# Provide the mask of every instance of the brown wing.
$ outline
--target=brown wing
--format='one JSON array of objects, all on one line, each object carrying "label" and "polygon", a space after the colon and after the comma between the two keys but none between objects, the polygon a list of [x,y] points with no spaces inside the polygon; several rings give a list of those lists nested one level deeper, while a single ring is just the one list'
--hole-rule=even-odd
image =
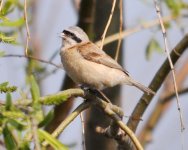
[{"label": "brown wing", "polygon": [[83,57],[84,58],[91,61],[102,64],[109,67],[121,70],[122,71],[129,76],[129,75],[128,71],[127,71],[120,66],[115,60],[108,55],[102,50],[94,44],[90,42],[84,44],[79,46],[78,49],[78,50]]}]

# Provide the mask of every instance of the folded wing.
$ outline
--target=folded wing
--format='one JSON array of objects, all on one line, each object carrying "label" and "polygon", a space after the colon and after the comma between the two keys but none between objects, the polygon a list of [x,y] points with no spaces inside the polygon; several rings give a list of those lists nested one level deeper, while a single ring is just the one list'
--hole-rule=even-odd
[{"label": "folded wing", "polygon": [[78,47],[78,50],[82,56],[84,58],[90,61],[97,63],[102,64],[111,68],[117,69],[123,71],[126,75],[130,76],[129,75],[128,71],[127,71],[120,66],[115,60],[108,55],[102,50],[94,44],[90,42],[83,44]]}]

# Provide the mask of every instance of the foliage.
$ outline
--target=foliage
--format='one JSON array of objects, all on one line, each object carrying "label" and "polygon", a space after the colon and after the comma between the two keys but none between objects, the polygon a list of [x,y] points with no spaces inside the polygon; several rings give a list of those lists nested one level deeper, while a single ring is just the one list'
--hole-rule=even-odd
[{"label": "foliage", "polygon": [[3,82],[5,83],[1,83],[0,86],[0,93],[5,93],[12,92],[16,91],[17,87],[15,86],[8,86],[9,83],[7,82]]},{"label": "foliage", "polygon": [[162,53],[163,52],[161,47],[160,46],[160,45],[156,39],[152,38],[152,40],[151,38],[146,48],[146,58],[148,61],[151,57],[151,55],[154,51],[157,52]]},{"label": "foliage", "polygon": [[[60,149],[65,150],[68,148],[65,146],[59,141],[50,135],[50,134],[43,130],[43,129],[52,119],[54,115],[53,116],[53,111],[48,111],[50,112],[45,115],[43,115],[42,105],[45,101],[49,106],[49,100],[54,102],[55,103],[59,103],[59,99],[64,99],[61,101],[65,101],[65,98],[69,98],[73,92],[73,90],[63,92],[63,94],[59,94],[51,96],[40,97],[40,94],[38,85],[34,77],[35,76],[30,76],[30,91],[32,99],[28,105],[23,105],[26,103],[20,103],[12,102],[12,98],[11,95],[13,91],[7,90],[6,93],[6,102],[2,105],[0,105],[0,132],[3,136],[5,145],[7,150],[18,149],[31,149],[33,141],[32,137],[33,135],[32,126],[32,122],[31,118],[34,118],[36,121],[38,130],[37,132],[41,142],[40,142],[42,145],[42,141],[46,140],[54,149]],[[8,87],[8,82],[3,82],[5,83],[0,84],[1,89],[2,88],[6,87],[8,89],[12,86]],[[22,97],[18,100],[21,102],[25,101],[25,97]]]}]

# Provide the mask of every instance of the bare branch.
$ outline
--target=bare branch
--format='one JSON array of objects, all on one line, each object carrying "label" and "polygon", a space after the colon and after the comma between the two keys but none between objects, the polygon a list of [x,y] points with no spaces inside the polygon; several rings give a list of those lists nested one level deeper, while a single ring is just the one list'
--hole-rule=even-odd
[{"label": "bare branch", "polygon": [[63,66],[62,65],[58,65],[50,61],[45,60],[38,58],[37,58],[33,56],[26,55],[14,54],[6,54],[8,55],[3,55],[2,58],[5,57],[16,57],[20,58],[18,57],[23,58],[27,58],[35,60],[46,64],[49,64],[56,67],[56,68],[60,68],[63,69]]},{"label": "bare branch", "polygon": [[123,6],[122,8],[123,3],[122,0],[120,0],[119,3],[120,15],[120,19],[119,32],[119,36],[118,43],[115,56],[115,60],[118,61],[119,54],[120,52],[120,48],[122,40],[121,36],[122,38],[122,34],[123,20]]},{"label": "bare branch", "polygon": [[[143,147],[152,140],[152,133],[155,128],[157,125],[160,119],[165,113],[168,109],[170,105],[170,101],[171,102],[173,101],[169,99],[170,100],[165,99],[169,97],[169,95],[175,94],[173,88],[171,80],[171,78],[168,78],[163,85],[163,89],[157,101],[157,103],[154,108],[150,114],[149,118],[145,122],[145,124],[138,136],[139,140],[141,143]],[[186,78],[188,73],[188,69],[184,69],[187,68],[188,68],[188,61],[185,61],[183,65],[180,66],[182,67],[178,70],[177,77],[177,83],[179,87],[182,87],[182,85],[184,82]],[[184,90],[180,90],[178,91],[179,95],[183,94],[183,92],[185,89]]]},{"label": "bare branch", "polygon": [[[137,32],[142,31],[145,29],[147,29],[153,27],[157,25],[159,25],[159,23],[158,19],[155,19],[155,20],[143,23],[141,25],[131,28],[124,30],[121,35],[121,38],[123,38]],[[110,43],[119,39],[120,37],[119,33],[118,33],[111,35],[105,38],[104,43],[102,44],[106,45]],[[178,17],[170,16],[165,16],[167,17],[163,17],[164,24],[165,23],[166,23],[173,20],[177,18]],[[98,44],[96,45],[101,45],[101,41],[98,41],[94,43]]]},{"label": "bare branch", "polygon": [[[146,123],[139,134],[138,138],[144,148],[145,146],[145,145],[151,141],[152,141],[152,133],[155,128],[156,127],[158,122],[161,117],[165,112],[165,111],[168,107],[169,106],[169,102],[173,100],[172,99],[177,95],[174,93],[173,93],[168,96],[164,97],[163,99],[159,99],[156,105],[154,110],[151,113],[148,120],[147,119]],[[179,91],[178,92],[180,96],[184,94],[187,94],[188,92],[188,88],[184,89]]]},{"label": "bare branch", "polygon": [[25,23],[27,34],[26,43],[25,50],[25,54],[27,57],[28,53],[28,48],[30,37],[30,33],[28,24],[27,13],[27,0],[24,0],[24,17]]},{"label": "bare branch", "polygon": [[1,12],[4,0],[1,0],[0,3],[0,12]]},{"label": "bare branch", "polygon": [[84,119],[83,112],[81,112],[80,115],[81,122],[82,128],[82,144],[83,150],[86,150],[86,146],[85,137],[85,128]]},{"label": "bare branch", "polygon": [[[134,133],[122,122],[120,117],[119,116],[119,111],[115,111],[117,110],[112,107],[116,106],[110,103],[108,103],[101,99],[88,92],[86,93],[85,94],[86,99],[88,99],[94,104],[95,104],[101,108],[102,108],[102,109],[109,117],[113,119],[118,126],[126,133],[124,134],[127,134],[134,144],[137,149],[138,150],[143,150],[143,149],[140,143]],[[122,116],[121,114],[120,116]]]},{"label": "bare branch", "polygon": [[102,41],[100,47],[100,49],[103,49],[103,46],[106,34],[111,22],[114,11],[116,3],[116,0],[113,0],[113,2],[111,12],[107,23],[104,31],[102,37]]},{"label": "bare branch", "polygon": [[[65,119],[51,135],[53,136],[51,137],[58,137],[63,131],[76,117],[84,110],[88,108],[91,104],[87,103],[89,102],[85,102],[81,104],[69,115],[69,116],[65,118]],[[48,144],[45,140],[42,144],[43,146],[47,146]]]},{"label": "bare branch", "polygon": [[[166,77],[171,70],[168,59],[167,58],[156,74],[153,79],[149,86],[149,88],[156,92],[160,87],[164,81]],[[141,118],[143,114],[149,105],[153,97],[153,95],[150,95],[144,94],[139,101],[136,106],[131,116],[134,118],[134,117],[139,118]],[[186,49],[188,46],[188,34],[186,34],[184,38],[177,44],[173,50],[170,55],[172,60],[172,62],[174,65]],[[130,118],[128,122],[128,126],[134,131],[135,131],[139,123],[139,120],[133,120]]]},{"label": "bare branch", "polygon": [[37,131],[38,129],[37,123],[35,118],[33,117],[35,116],[31,116],[31,126],[33,133],[32,131],[33,137],[33,139],[35,147],[36,150],[41,150],[40,142],[39,139]]},{"label": "bare branch", "polygon": [[182,114],[180,105],[178,91],[177,86],[175,73],[174,68],[170,55],[169,48],[168,44],[167,39],[166,29],[165,29],[164,25],[160,11],[160,9],[158,5],[157,0],[154,0],[156,10],[159,20],[163,36],[165,48],[165,51],[167,55],[168,61],[169,61],[172,74],[173,78],[174,88],[176,95],[177,105],[180,117],[181,129],[181,131],[183,131],[185,127],[184,126]]},{"label": "bare branch", "polygon": [[[175,97],[176,97],[176,93],[173,93],[169,95],[168,96],[163,98],[164,99],[159,100],[162,102],[160,103],[166,103],[170,101]],[[188,88],[184,88],[186,89],[179,90],[178,93],[180,95],[187,94],[188,92]]]}]

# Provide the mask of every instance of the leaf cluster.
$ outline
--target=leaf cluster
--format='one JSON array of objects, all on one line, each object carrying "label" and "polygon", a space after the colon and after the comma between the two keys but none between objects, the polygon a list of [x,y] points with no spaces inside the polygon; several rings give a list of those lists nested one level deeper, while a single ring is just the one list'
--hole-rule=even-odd
[{"label": "leaf cluster", "polygon": [[[34,118],[36,123],[37,128],[37,132],[39,138],[40,144],[45,140],[55,149],[60,149],[64,150],[68,148],[67,147],[44,130],[44,127],[48,125],[52,119],[54,115],[53,110],[48,112],[47,114],[44,114],[42,107],[42,104],[48,104],[46,105],[53,104],[58,104],[61,102],[66,101],[66,99],[70,97],[71,93],[66,91],[61,92],[64,94],[58,94],[55,96],[50,96],[40,97],[40,91],[38,85],[34,77],[35,76],[31,76],[30,75],[29,80],[31,99],[27,105],[22,101],[25,101],[25,97],[20,98],[18,103],[15,102],[17,101],[12,100],[12,96],[11,95],[14,90],[12,92],[10,89],[15,86],[8,86],[8,82],[3,82],[5,83],[0,84],[0,89],[6,89],[6,98],[5,103],[1,102],[0,109],[0,134],[3,135],[3,140],[2,142],[8,150],[18,149],[22,149],[26,150],[33,149],[32,146],[34,141],[33,140],[33,130],[32,126],[33,126],[31,118]],[[61,101],[59,100],[62,99]]]}]

